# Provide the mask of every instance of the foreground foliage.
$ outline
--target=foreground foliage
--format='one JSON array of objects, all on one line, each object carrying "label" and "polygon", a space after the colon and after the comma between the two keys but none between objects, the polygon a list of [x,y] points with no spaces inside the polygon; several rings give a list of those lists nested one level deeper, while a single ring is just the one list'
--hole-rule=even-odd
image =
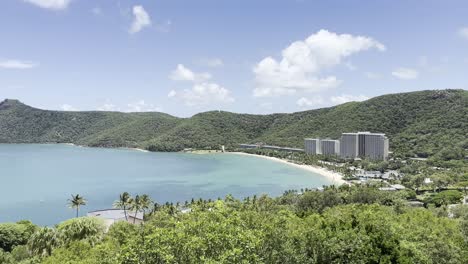
[{"label": "foreground foliage", "polygon": [[18,243],[12,248],[4,248],[0,253],[0,263],[129,263],[347,263],[468,263],[468,208],[460,205],[453,212],[453,218],[448,218],[444,208],[431,209],[406,207],[404,200],[411,195],[407,192],[382,192],[372,187],[327,187],[322,191],[306,191],[302,194],[290,190],[280,197],[257,196],[249,197],[241,201],[228,196],[223,200],[208,201],[198,200],[186,205],[192,212],[184,213],[172,204],[158,205],[146,216],[147,220],[144,225],[134,225],[125,221],[116,223],[105,234],[102,224],[98,219],[85,217],[68,220],[53,228],[40,228],[31,235],[27,244]]}]

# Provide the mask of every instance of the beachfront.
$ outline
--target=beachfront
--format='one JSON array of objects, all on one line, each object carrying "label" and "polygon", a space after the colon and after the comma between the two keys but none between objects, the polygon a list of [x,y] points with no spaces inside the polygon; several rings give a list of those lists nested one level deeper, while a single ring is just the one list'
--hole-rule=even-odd
[{"label": "beachfront", "polygon": [[333,184],[336,185],[340,185],[346,183],[346,182],[343,178],[343,176],[339,173],[331,171],[321,167],[309,165],[295,163],[288,160],[272,157],[261,155],[253,154],[242,152],[228,152],[230,153],[240,155],[244,155],[253,156],[261,158],[268,159],[274,161],[279,162],[305,170],[315,173],[319,174],[331,180],[332,180]]}]

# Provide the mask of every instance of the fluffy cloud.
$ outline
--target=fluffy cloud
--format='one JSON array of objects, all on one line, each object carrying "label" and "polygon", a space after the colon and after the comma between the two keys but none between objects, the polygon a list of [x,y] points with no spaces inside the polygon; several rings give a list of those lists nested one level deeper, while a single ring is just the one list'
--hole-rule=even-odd
[{"label": "fluffy cloud", "polygon": [[352,96],[354,95],[341,94],[343,95],[337,96],[332,96],[330,99],[330,101],[334,104],[341,104],[352,101],[364,101],[369,99],[370,98],[364,95]]},{"label": "fluffy cloud", "polygon": [[229,90],[216,83],[206,81],[212,78],[211,73],[195,73],[180,63],[175,70],[169,76],[172,80],[179,81],[189,81],[193,85],[191,89],[185,89],[181,91],[172,90],[168,93],[168,97],[178,99],[184,102],[185,105],[190,106],[210,106],[231,103],[235,101]]},{"label": "fluffy cloud", "polygon": [[178,64],[176,69],[169,76],[172,80],[181,81],[203,82],[212,78],[211,74],[207,73],[195,73],[181,64]]},{"label": "fluffy cloud", "polygon": [[302,97],[296,101],[296,104],[301,108],[310,108],[315,106],[322,105],[324,102],[323,98],[320,96],[315,96],[317,97],[310,98]]},{"label": "fluffy cloud", "polygon": [[231,94],[229,90],[215,83],[200,83],[195,85],[190,89],[185,89],[181,92],[177,92],[173,89],[168,95],[169,98],[176,98],[181,100],[188,106],[209,106],[222,104],[231,103],[235,101]]},{"label": "fluffy cloud", "polygon": [[342,63],[343,59],[358,52],[367,50],[374,48],[380,51],[385,51],[385,46],[372,38],[361,36],[355,36],[347,34],[338,34],[325,30],[321,30],[316,33],[311,35],[306,40],[294,42],[282,51],[281,59],[278,61],[272,57],[267,57],[260,61],[253,69],[255,76],[256,87],[253,92],[254,96],[259,97],[293,94],[299,91],[317,91],[338,86],[341,82],[334,76],[321,76],[322,71]]},{"label": "fluffy cloud", "polygon": [[137,6],[133,6],[133,11],[134,19],[130,28],[129,31],[131,34],[136,33],[142,30],[143,28],[151,25],[151,19],[149,15],[141,5],[135,5]]},{"label": "fluffy cloud", "polygon": [[68,104],[63,104],[60,108],[62,109],[60,110],[67,111],[78,111],[78,109]]},{"label": "fluffy cloud", "polygon": [[163,108],[155,106],[151,104],[147,104],[144,100],[139,100],[139,101],[132,103],[127,104],[128,110],[127,108],[126,112],[161,112]]},{"label": "fluffy cloud", "polygon": [[460,28],[458,31],[458,35],[463,38],[467,40],[468,40],[468,27],[463,27],[465,28]]},{"label": "fluffy cloud", "polygon": [[24,1],[33,4],[42,8],[56,10],[66,9],[68,6],[72,1],[73,0],[22,0]]},{"label": "fluffy cloud", "polygon": [[30,69],[35,67],[39,65],[38,64],[33,62],[28,61],[12,60],[6,60],[4,61],[0,61],[0,68],[7,69]]},{"label": "fluffy cloud", "polygon": [[409,80],[416,79],[419,77],[419,73],[417,70],[409,68],[405,68],[401,67],[396,69],[392,72],[392,74],[393,76],[399,79],[405,80]]}]

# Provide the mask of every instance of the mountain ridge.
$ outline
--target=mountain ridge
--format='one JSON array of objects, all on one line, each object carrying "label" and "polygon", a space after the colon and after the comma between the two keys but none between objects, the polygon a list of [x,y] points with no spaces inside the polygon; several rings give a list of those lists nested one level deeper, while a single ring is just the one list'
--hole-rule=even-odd
[{"label": "mountain ridge", "polygon": [[212,149],[225,145],[232,149],[240,143],[263,142],[282,146],[301,147],[303,143],[303,138],[311,136],[337,138],[343,132],[361,131],[366,130],[385,133],[389,136],[391,149],[399,155],[425,157],[435,155],[448,148],[463,152],[468,148],[468,90],[448,90],[431,90],[383,95],[361,102],[350,102],[336,106],[292,113],[279,113],[263,115],[249,114],[241,114],[223,111],[211,111],[199,113],[187,118],[182,118],[159,112],[129,113],[98,111],[75,112],[43,110],[26,105],[15,99],[6,99],[0,103],[0,143],[70,143],[98,147],[137,147],[157,151],[178,151],[185,148]]}]

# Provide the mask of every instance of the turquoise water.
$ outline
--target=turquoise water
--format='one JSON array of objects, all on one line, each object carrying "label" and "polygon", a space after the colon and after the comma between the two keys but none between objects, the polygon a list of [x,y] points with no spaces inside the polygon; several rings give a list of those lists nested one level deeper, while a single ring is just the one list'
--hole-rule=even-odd
[{"label": "turquoise water", "polygon": [[111,208],[113,201],[124,191],[134,194],[148,194],[159,203],[190,200],[192,198],[216,198],[231,194],[238,198],[256,194],[280,195],[284,190],[316,187],[332,183],[327,178],[295,167],[262,158],[225,153],[218,154],[151,153],[134,150],[89,148],[57,144],[43,145],[17,144],[0,144],[0,222],[29,219],[38,224],[45,225],[52,225],[74,216],[74,211],[65,206],[70,195],[78,193],[88,199],[88,204],[82,208],[81,214],[97,209]]}]

